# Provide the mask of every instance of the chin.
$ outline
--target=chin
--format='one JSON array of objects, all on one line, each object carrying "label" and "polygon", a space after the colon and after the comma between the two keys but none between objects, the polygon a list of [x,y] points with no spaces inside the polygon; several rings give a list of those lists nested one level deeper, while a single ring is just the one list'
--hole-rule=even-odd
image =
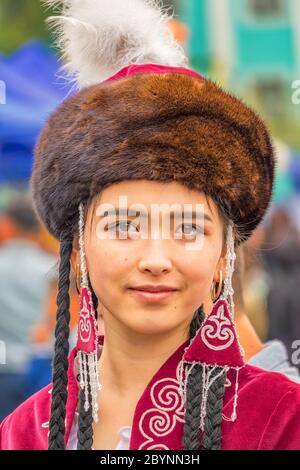
[{"label": "chin", "polygon": [[[154,315],[157,315],[157,312],[150,312],[146,315],[143,315],[143,313],[138,313],[130,318],[126,324],[127,328],[139,334],[150,335],[155,335],[164,334],[169,332],[176,328],[178,325],[165,320],[168,318],[165,312],[160,312],[160,318],[154,318]],[[124,319],[122,321],[124,324]]]}]

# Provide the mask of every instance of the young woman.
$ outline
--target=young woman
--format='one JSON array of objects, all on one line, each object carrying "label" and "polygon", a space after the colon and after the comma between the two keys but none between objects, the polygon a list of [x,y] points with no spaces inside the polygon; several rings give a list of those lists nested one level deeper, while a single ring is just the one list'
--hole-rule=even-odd
[{"label": "young woman", "polygon": [[[186,59],[166,31],[167,18],[153,2],[110,1],[110,14],[104,8],[106,1],[87,2],[79,9],[78,2],[67,1],[60,20],[65,51],[82,90],[64,102],[49,119],[38,141],[31,184],[36,212],[48,229],[61,243],[55,353],[53,367],[53,383],[33,396],[5,419],[1,426],[1,449],[114,449],[120,441],[120,430],[132,429],[128,449],[152,450],[163,449],[300,449],[300,387],[281,374],[269,372],[246,364],[235,328],[232,280],[236,247],[247,239],[263,218],[271,200],[274,178],[274,154],[268,131],[259,117],[245,104],[186,66]],[[77,345],[68,358],[69,312],[69,279],[72,267],[81,283],[81,306]],[[202,306],[209,295],[212,300],[213,310],[204,314]],[[97,329],[97,316],[103,320],[104,336]],[[163,222],[171,223],[165,238],[166,230]]]}]

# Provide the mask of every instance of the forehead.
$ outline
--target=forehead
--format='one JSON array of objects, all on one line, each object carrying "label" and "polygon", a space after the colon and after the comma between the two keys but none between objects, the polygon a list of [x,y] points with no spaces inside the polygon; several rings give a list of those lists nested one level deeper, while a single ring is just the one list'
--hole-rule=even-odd
[{"label": "forehead", "polygon": [[196,204],[200,205],[204,213],[210,215],[211,219],[216,220],[218,216],[217,208],[213,201],[202,192],[188,188],[175,181],[169,182],[161,182],[145,180],[136,180],[132,181],[124,181],[113,184],[103,190],[99,196],[94,199],[94,211],[101,205],[110,204],[115,207],[120,207],[122,201],[129,206],[136,206],[141,205],[148,209],[155,205],[165,205],[170,207],[177,206],[184,210],[185,205],[192,205],[194,210],[196,210]]}]

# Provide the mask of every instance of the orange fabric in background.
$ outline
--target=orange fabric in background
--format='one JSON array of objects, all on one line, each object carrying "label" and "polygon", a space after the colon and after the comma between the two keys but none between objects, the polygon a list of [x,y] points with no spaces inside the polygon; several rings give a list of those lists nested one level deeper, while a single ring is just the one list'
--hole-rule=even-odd
[{"label": "orange fabric in background", "polygon": [[182,22],[178,20],[173,18],[174,19],[169,20],[168,25],[175,39],[180,45],[184,46],[186,43],[188,39],[189,33],[189,29],[187,25],[186,25]]},{"label": "orange fabric in background", "polygon": [[[57,308],[56,301],[58,288],[57,287],[57,282],[53,282],[49,289],[49,296],[46,302],[45,321],[36,325],[33,332],[33,338],[34,342],[39,343],[44,343],[49,341],[54,333],[55,326],[56,322],[56,318]],[[79,317],[79,311],[80,305],[79,300],[79,296],[74,288],[74,282],[72,278],[70,288],[70,328],[71,330],[76,327]]]}]

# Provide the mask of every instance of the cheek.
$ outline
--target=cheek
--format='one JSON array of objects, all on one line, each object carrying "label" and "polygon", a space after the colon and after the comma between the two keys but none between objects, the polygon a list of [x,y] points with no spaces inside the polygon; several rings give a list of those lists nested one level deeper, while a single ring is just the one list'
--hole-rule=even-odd
[{"label": "cheek", "polygon": [[102,298],[110,293],[115,294],[119,288],[119,286],[126,282],[126,276],[128,273],[130,256],[128,256],[128,251],[117,247],[115,243],[104,240],[100,241],[102,242],[86,244],[86,257],[87,267],[92,285],[95,292],[99,298]]},{"label": "cheek", "polygon": [[220,255],[213,245],[206,244],[206,246],[198,252],[197,251],[185,258],[184,265],[185,278],[189,287],[190,294],[192,299],[197,299],[196,303],[200,304],[204,302],[210,290],[211,284],[212,284],[215,271]]}]

